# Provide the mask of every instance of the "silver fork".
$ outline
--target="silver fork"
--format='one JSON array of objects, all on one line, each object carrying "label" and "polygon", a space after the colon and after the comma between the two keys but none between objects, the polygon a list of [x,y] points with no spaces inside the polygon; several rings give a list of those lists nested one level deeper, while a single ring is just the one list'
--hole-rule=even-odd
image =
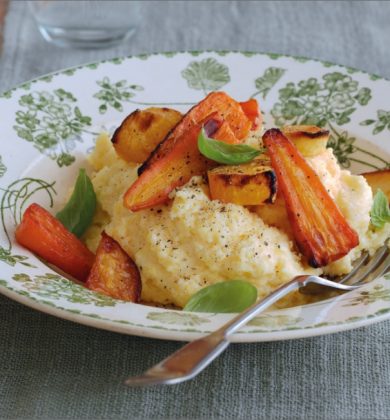
[{"label": "silver fork", "polygon": [[229,346],[229,337],[257,315],[290,292],[299,289],[303,292],[307,291],[308,285],[314,284],[344,291],[354,290],[384,274],[390,266],[390,255],[387,241],[373,256],[367,263],[368,254],[364,253],[356,262],[352,271],[338,282],[311,275],[302,275],[296,277],[238,315],[214,332],[202,338],[192,341],[141,375],[127,379],[125,383],[130,386],[142,386],[164,384],[176,384],[193,378],[205,368]]}]

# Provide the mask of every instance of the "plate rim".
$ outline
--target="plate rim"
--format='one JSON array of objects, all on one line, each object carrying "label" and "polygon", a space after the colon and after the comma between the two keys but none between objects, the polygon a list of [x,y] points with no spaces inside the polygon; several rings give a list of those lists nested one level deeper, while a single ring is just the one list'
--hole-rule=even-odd
[{"label": "plate rim", "polygon": [[378,77],[382,80],[390,82],[390,78],[355,67],[344,64],[341,64],[331,60],[324,60],[303,55],[298,55],[265,51],[241,50],[206,49],[202,50],[191,49],[189,50],[168,50],[157,52],[133,54],[116,56],[107,59],[88,61],[78,65],[66,67],[46,73],[42,74],[39,76],[20,82],[5,90],[0,91],[0,100],[5,95],[18,89],[24,84],[37,82],[49,76],[55,76],[60,75],[69,70],[80,70],[90,65],[101,64],[113,62],[113,60],[123,60],[137,58],[149,58],[153,56],[166,56],[170,54],[186,54],[197,55],[209,53],[214,53],[219,55],[226,54],[242,54],[269,56],[274,55],[278,58],[291,58],[297,60],[302,59],[317,62],[323,64],[327,64],[353,70],[360,73],[370,76]]},{"label": "plate rim", "polygon": [[[205,333],[170,330],[161,330],[151,326],[147,328],[123,324],[118,322],[99,318],[95,318],[86,314],[80,314],[74,313],[64,308],[54,307],[43,302],[36,301],[30,297],[24,296],[1,285],[0,286],[0,293],[14,301],[39,312],[60,319],[85,326],[126,335],[163,340],[167,340],[183,342],[192,341],[210,334]],[[229,341],[233,343],[253,343],[294,340],[339,333],[352,330],[385,321],[390,319],[390,312],[385,314],[368,317],[354,321],[348,321],[334,325],[316,326],[309,328],[302,328],[291,330],[286,330],[256,333],[236,333],[232,335]],[[261,334],[261,340],[259,340],[258,334]],[[177,336],[180,332],[180,338]]]},{"label": "plate rim", "polygon": [[[17,302],[46,314],[84,325],[96,328],[124,334],[165,340],[184,341],[192,340],[205,335],[206,333],[193,332],[174,330],[160,330],[151,326],[142,327],[126,324],[121,325],[118,321],[91,317],[85,313],[76,314],[65,308],[51,306],[43,301],[37,301],[31,297],[25,296],[0,284],[0,293]],[[262,56],[271,58],[271,54],[278,58],[289,58],[297,60],[302,59],[313,62],[335,66],[369,76],[375,76],[386,82],[390,82],[386,77],[357,68],[327,60],[298,55],[260,51],[238,50],[187,50],[165,51],[119,56],[106,59],[88,62],[74,66],[71,66],[50,72],[17,84],[1,93],[0,101],[6,99],[2,96],[21,89],[24,84],[38,82],[49,76],[58,76],[70,70],[81,70],[90,65],[112,63],[116,60],[147,59],[154,56],[159,57],[169,57],[169,54],[180,55],[190,54],[195,57],[207,53],[220,55],[237,54],[252,56]],[[284,330],[268,332],[234,334],[233,342],[253,342],[278,341],[310,337],[334,333],[353,329],[383,321],[390,318],[390,312],[352,321],[345,321],[331,325],[321,326],[314,326],[310,328],[299,328],[292,330]]]}]

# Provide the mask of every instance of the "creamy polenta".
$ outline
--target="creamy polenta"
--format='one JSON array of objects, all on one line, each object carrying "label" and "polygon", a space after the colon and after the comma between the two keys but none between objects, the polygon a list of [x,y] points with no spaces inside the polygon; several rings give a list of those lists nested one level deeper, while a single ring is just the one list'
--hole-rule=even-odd
[{"label": "creamy polenta", "polygon": [[[304,264],[294,245],[283,202],[272,205],[255,207],[250,209],[234,204],[225,204],[217,200],[210,201],[208,187],[202,177],[194,177],[187,184],[171,194],[172,201],[168,204],[136,212],[129,211],[123,204],[123,194],[137,177],[137,167],[118,158],[107,135],[101,135],[98,139],[94,150],[89,159],[93,169],[92,180],[99,206],[93,223],[84,237],[86,244],[92,251],[96,250],[103,229],[118,242],[134,260],[140,270],[142,281],[142,301],[158,304],[170,304],[183,307],[192,295],[202,288],[217,282],[234,279],[245,280],[255,285],[261,298],[297,275],[307,273],[339,275],[349,272],[353,260],[359,256],[362,248],[374,252],[390,234],[390,223],[377,233],[370,229],[370,211],[373,199],[371,189],[363,177],[354,175],[339,166],[330,148],[318,155],[307,159],[319,176],[328,191],[351,226],[359,235],[360,245],[343,258],[320,269],[314,269]],[[306,296],[295,293],[287,297],[282,304],[288,306],[308,301]]]}]

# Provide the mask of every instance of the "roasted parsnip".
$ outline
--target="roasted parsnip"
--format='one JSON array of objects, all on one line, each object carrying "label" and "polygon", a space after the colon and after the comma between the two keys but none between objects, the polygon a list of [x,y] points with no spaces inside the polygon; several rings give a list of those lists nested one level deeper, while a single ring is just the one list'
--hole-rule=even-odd
[{"label": "roasted parsnip", "polygon": [[362,174],[372,189],[374,195],[379,188],[384,192],[390,202],[390,169],[384,169],[376,171]]},{"label": "roasted parsnip", "polygon": [[255,159],[248,164],[220,166],[208,171],[208,178],[211,198],[214,200],[242,205],[259,205],[265,203],[274,203],[277,191],[277,182],[275,174],[273,170],[270,166],[270,162],[259,159]]},{"label": "roasted parsnip", "polygon": [[169,153],[175,146],[179,138],[183,139],[183,134],[191,128],[208,118],[212,114],[216,113],[228,123],[238,141],[244,139],[247,135],[252,125],[252,123],[246,116],[240,104],[224,92],[212,92],[187,112],[180,122],[165,138],[156,148],[149,157],[139,169],[139,176],[157,161]]},{"label": "roasted parsnip", "polygon": [[198,136],[203,126],[208,126],[211,131],[207,133],[215,139],[230,143],[237,143],[241,141],[247,136],[252,124],[243,111],[240,104],[223,92],[213,92],[189,111],[181,121],[155,150],[140,169],[139,176],[126,192],[124,198],[124,206],[133,211],[136,211],[169,201],[169,193],[175,188],[184,185],[195,175],[202,175],[215,164],[206,159],[199,151],[197,143]]},{"label": "roasted parsnip", "polygon": [[141,110],[137,110],[130,114],[115,131],[112,138],[112,142],[117,153],[121,158],[131,163],[140,163],[144,162],[155,148],[178,123],[182,119],[182,114],[174,109],[164,108],[155,108],[154,107]]},{"label": "roasted parsnip", "polygon": [[282,133],[296,146],[299,151],[303,156],[308,157],[314,156],[319,154],[326,150],[326,146],[329,138],[329,131],[322,128],[316,126],[304,125],[293,125],[291,126],[286,126],[282,128]]}]

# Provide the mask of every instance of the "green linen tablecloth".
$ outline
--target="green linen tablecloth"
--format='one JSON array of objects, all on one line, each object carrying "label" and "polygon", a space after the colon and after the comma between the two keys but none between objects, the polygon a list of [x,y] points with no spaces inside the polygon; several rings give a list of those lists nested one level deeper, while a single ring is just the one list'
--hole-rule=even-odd
[{"label": "green linen tablecloth", "polygon": [[[195,380],[176,386],[141,389],[128,389],[122,383],[126,376],[138,373],[178,348],[180,344],[116,334],[84,327],[33,311],[4,297],[0,297],[0,418],[53,419],[61,418],[120,419],[130,418],[173,419],[177,418],[270,419],[390,419],[390,321],[357,330],[328,336],[284,342],[233,345],[229,350]],[[224,49],[266,51],[308,56],[352,66],[390,78],[389,42],[390,38],[390,3],[383,2],[144,2],[142,23],[134,37],[119,47],[107,50],[81,51],[64,50],[48,44],[39,35],[25,2],[11,2],[6,19],[4,44],[0,64],[0,89],[5,90],[22,81],[65,67],[116,56],[169,50],[210,49]]]}]

